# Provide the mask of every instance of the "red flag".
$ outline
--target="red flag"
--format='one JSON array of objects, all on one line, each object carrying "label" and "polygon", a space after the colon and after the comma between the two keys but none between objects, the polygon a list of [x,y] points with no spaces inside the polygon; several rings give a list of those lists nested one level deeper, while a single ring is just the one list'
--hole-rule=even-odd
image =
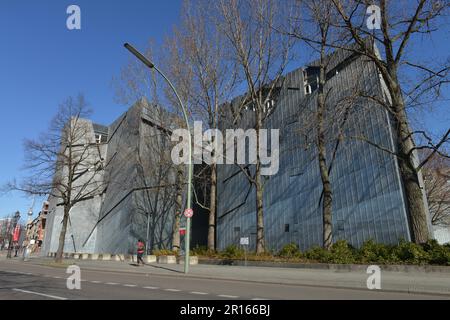
[{"label": "red flag", "polygon": [[13,238],[13,242],[18,242],[20,237],[20,226],[16,226],[15,230],[14,228]]}]

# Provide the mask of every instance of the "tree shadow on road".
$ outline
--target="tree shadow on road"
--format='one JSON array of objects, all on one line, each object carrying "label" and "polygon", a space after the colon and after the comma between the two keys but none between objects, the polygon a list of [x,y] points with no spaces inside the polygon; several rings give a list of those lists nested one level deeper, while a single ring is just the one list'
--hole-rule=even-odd
[{"label": "tree shadow on road", "polygon": [[[145,264],[142,266],[146,266],[154,268],[163,269],[169,271],[175,272],[178,273],[184,273],[184,272],[174,269],[166,267],[158,266],[149,264]],[[135,263],[130,263],[129,265],[136,267],[137,267],[141,266]]]}]

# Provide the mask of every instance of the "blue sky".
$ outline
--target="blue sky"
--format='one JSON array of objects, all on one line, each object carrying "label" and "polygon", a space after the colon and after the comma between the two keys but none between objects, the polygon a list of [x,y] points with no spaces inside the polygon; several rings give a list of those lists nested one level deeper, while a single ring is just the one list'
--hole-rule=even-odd
[{"label": "blue sky", "polygon": [[[83,92],[94,111],[92,118],[95,122],[108,125],[126,110],[126,106],[120,106],[114,100],[114,90],[111,86],[111,80],[130,59],[130,53],[123,48],[123,42],[129,42],[141,49],[145,48],[149,39],[153,39],[155,46],[161,45],[164,37],[170,33],[172,26],[178,22],[181,6],[181,0],[131,0],[127,1],[111,0],[42,0],[38,1],[0,0],[0,39],[1,43],[0,58],[0,135],[3,154],[0,163],[0,186],[9,180],[21,178],[24,152],[22,143],[25,138],[32,138],[45,131],[60,102],[67,97]],[[417,42],[417,46],[411,49],[413,56],[430,60],[447,56],[450,51],[450,36],[448,24],[434,36],[432,41]],[[0,197],[0,217],[10,214],[18,210],[24,215],[32,200],[16,192]],[[450,122],[448,106],[431,115],[425,112],[418,118],[435,133],[441,132]],[[81,9],[82,29],[69,31],[66,27],[66,8],[71,4],[78,4]],[[303,61],[291,64],[290,69],[300,67]],[[35,214],[39,209],[41,198],[35,206]]]},{"label": "blue sky", "polygon": [[[165,34],[169,33],[173,24],[177,23],[182,2],[177,0],[158,1],[154,0],[140,1],[75,0],[69,1],[57,0],[24,1],[14,0],[0,0],[0,37],[1,41],[0,60],[0,133],[3,155],[0,161],[0,185],[14,178],[20,179],[23,162],[23,139],[35,137],[47,128],[50,120],[57,110],[58,104],[68,96],[83,92],[94,111],[93,120],[100,123],[109,124],[127,109],[114,102],[114,90],[111,86],[111,79],[130,58],[130,54],[123,46],[123,42],[130,42],[138,48],[144,48],[149,38],[154,39],[156,45],[160,44]],[[16,211],[26,213],[32,200],[16,192],[0,197],[0,217]],[[81,30],[69,31],[66,27],[66,9],[71,4],[78,4],[81,9]],[[35,213],[39,210],[37,202],[35,209]]]}]

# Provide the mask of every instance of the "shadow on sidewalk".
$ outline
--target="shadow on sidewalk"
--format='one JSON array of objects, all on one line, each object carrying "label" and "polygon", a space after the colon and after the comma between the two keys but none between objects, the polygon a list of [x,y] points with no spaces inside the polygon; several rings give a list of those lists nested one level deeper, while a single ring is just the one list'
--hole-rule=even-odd
[{"label": "shadow on sidewalk", "polygon": [[[166,267],[157,266],[148,264],[143,265],[146,266],[148,266],[154,268],[163,269],[165,270],[174,272],[179,273],[184,273],[184,272],[174,269]],[[132,266],[137,267],[141,266],[135,263],[130,263],[129,265]]]}]

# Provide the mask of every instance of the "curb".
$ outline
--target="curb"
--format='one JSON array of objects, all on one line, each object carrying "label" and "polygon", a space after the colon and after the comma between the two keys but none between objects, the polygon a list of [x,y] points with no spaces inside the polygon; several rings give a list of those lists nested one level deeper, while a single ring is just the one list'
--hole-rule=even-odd
[{"label": "curb", "polygon": [[[268,267],[281,268],[315,269],[324,270],[347,271],[345,272],[358,271],[365,271],[370,264],[337,264],[315,263],[300,263],[278,262],[252,261],[237,260],[217,259],[210,259],[198,258],[198,264],[211,265],[234,266]],[[422,265],[388,265],[378,264],[383,271],[398,272],[404,272],[406,273],[411,272],[434,273],[450,273],[450,266]],[[376,265],[375,263],[371,265]]]}]

